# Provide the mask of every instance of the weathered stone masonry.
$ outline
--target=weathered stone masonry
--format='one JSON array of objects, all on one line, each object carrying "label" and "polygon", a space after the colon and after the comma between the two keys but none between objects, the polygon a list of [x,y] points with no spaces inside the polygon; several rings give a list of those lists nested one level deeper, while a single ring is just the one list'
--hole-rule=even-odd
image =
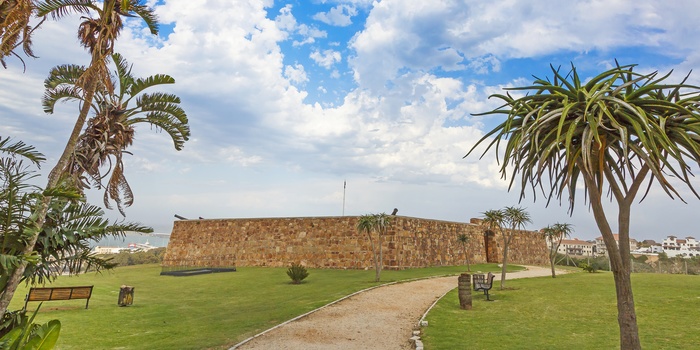
[{"label": "weathered stone masonry", "polygon": [[[309,267],[365,269],[373,266],[370,244],[365,233],[358,233],[355,226],[359,217],[345,216],[339,217],[225,219],[187,220],[176,221],[163,263],[165,269],[181,269],[206,267],[215,268],[254,266],[267,266],[284,267],[296,261]],[[448,265],[465,265],[465,256],[461,245],[457,240],[458,234],[467,234],[469,238],[468,248],[471,263],[500,262],[502,240],[500,236],[484,229],[475,218],[470,224],[399,216],[393,216],[391,226],[384,238],[383,249],[383,261],[385,268],[394,269]],[[536,232],[524,231],[514,237],[509,253],[509,263],[542,265],[547,264],[547,252],[544,239]]]}]

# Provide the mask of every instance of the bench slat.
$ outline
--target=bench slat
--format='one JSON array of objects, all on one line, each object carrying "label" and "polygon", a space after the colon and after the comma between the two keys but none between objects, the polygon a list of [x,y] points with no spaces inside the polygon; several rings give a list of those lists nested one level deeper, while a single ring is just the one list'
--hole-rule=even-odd
[{"label": "bench slat", "polygon": [[53,287],[31,288],[25,299],[25,308],[26,310],[27,303],[31,301],[45,301],[62,300],[83,299],[87,299],[86,308],[88,307],[89,299],[90,299],[93,286],[78,286],[76,287]]}]

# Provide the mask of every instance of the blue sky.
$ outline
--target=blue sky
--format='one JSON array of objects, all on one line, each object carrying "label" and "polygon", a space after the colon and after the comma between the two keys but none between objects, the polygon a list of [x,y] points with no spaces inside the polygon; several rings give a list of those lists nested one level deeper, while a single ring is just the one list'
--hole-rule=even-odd
[{"label": "blue sky", "polygon": [[[550,64],[566,68],[573,62],[583,77],[591,77],[613,65],[616,58],[622,64],[636,63],[643,72],[674,70],[675,81],[700,67],[700,4],[693,1],[566,1],[553,6],[551,1],[419,1],[405,0],[363,1],[152,1],[163,26],[159,37],[149,37],[137,21],[129,21],[116,47],[140,77],[164,72],[176,78],[176,84],[162,89],[180,96],[190,119],[193,138],[177,153],[166,136],[147,127],[138,128],[132,156],[126,156],[126,175],[135,193],[135,204],[126,210],[128,220],[153,226],[157,232],[170,232],[175,213],[190,218],[230,218],[357,215],[398,210],[400,215],[465,222],[487,210],[518,204],[518,190],[508,193],[493,157],[461,159],[486,130],[498,124],[499,118],[472,116],[497,107],[488,97],[506,87],[530,84],[534,76],[549,77]],[[0,71],[0,135],[32,143],[50,158],[41,171],[51,168],[65,145],[78,105],[62,104],[52,116],[41,112],[42,81],[54,65],[69,63],[86,64],[90,56],[80,48],[75,37],[78,16],[57,22],[48,20],[34,38],[37,59],[27,59],[26,73],[18,60],[9,60],[10,68]],[[633,207],[632,237],[661,240],[668,235],[699,237],[693,215],[700,209],[699,201],[683,190],[688,204],[669,199],[656,188],[644,202]],[[521,203],[533,216],[532,230],[560,221],[574,224],[576,238],[591,239],[599,236],[591,214],[581,202],[571,216],[554,201],[547,209],[542,198],[526,197]],[[90,201],[101,204],[101,192],[89,192]],[[690,82],[699,83],[699,74],[692,74]]]}]

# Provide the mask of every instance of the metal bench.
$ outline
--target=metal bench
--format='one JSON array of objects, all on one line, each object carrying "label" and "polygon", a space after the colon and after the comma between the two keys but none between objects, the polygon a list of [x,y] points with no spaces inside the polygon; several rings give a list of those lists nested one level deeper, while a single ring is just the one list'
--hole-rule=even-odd
[{"label": "metal bench", "polygon": [[490,271],[488,275],[478,274],[473,275],[473,289],[476,291],[483,291],[487,298],[486,301],[491,301],[489,297],[489,290],[492,288],[494,276]]},{"label": "metal bench", "polygon": [[87,309],[93,286],[78,286],[74,287],[53,287],[31,288],[28,294],[26,295],[24,308],[26,311],[27,303],[31,301],[47,301],[62,300],[83,299],[87,299],[85,308]]}]

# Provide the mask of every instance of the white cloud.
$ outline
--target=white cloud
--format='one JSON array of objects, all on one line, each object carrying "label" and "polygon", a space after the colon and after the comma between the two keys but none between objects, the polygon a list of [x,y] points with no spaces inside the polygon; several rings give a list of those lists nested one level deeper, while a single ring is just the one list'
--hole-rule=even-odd
[{"label": "white cloud", "polygon": [[234,163],[239,165],[245,167],[259,163],[263,160],[260,156],[247,156],[244,151],[237,147],[233,146],[229,146],[222,148],[218,151],[218,158],[223,160],[227,162]]},{"label": "white cloud", "polygon": [[501,61],[493,55],[486,55],[488,56],[474,58],[469,61],[468,67],[473,71],[478,74],[487,74],[490,72],[499,72],[501,68]]},{"label": "white cloud", "polygon": [[293,40],[293,46],[299,46],[314,43],[317,38],[326,38],[327,33],[313,26],[310,26],[306,24],[299,24],[292,13],[293,5],[288,4],[279,10],[279,15],[275,18],[275,22],[280,30],[284,31],[289,36],[299,36],[302,38]]},{"label": "white cloud", "polygon": [[298,46],[315,43],[317,38],[323,38],[327,37],[327,32],[324,31],[312,26],[309,26],[305,24],[300,24],[297,29],[298,34],[302,36],[303,40],[295,40],[293,43],[294,46]]},{"label": "white cloud", "polygon": [[297,63],[292,66],[289,65],[285,66],[285,70],[284,75],[290,82],[298,84],[307,82],[309,80],[304,69],[303,65]]},{"label": "white cloud", "polygon": [[339,4],[327,12],[321,12],[314,15],[313,18],[320,21],[330,25],[339,26],[343,27],[352,24],[351,18],[357,15],[357,11],[355,7],[341,4]]},{"label": "white cloud", "polygon": [[313,51],[310,56],[311,59],[319,65],[327,69],[329,69],[336,63],[340,62],[342,58],[340,52],[328,49],[322,52],[318,51]]},{"label": "white cloud", "polygon": [[550,55],[564,51],[583,52],[591,50],[603,50],[623,46],[661,47],[665,45],[688,50],[697,45],[700,38],[682,34],[695,31],[693,24],[700,20],[698,13],[686,10],[696,4],[691,1],[681,1],[670,6],[652,1],[569,1],[553,6],[547,1],[497,1],[493,2],[448,0],[424,2],[409,2],[394,0],[386,0],[375,4],[368,17],[364,29],[355,35],[350,44],[355,53],[350,61],[357,82],[364,87],[378,89],[393,79],[402,70],[428,71],[439,66],[446,70],[459,70],[461,64],[478,73],[484,73],[488,68],[498,72],[498,63],[506,59]]}]

